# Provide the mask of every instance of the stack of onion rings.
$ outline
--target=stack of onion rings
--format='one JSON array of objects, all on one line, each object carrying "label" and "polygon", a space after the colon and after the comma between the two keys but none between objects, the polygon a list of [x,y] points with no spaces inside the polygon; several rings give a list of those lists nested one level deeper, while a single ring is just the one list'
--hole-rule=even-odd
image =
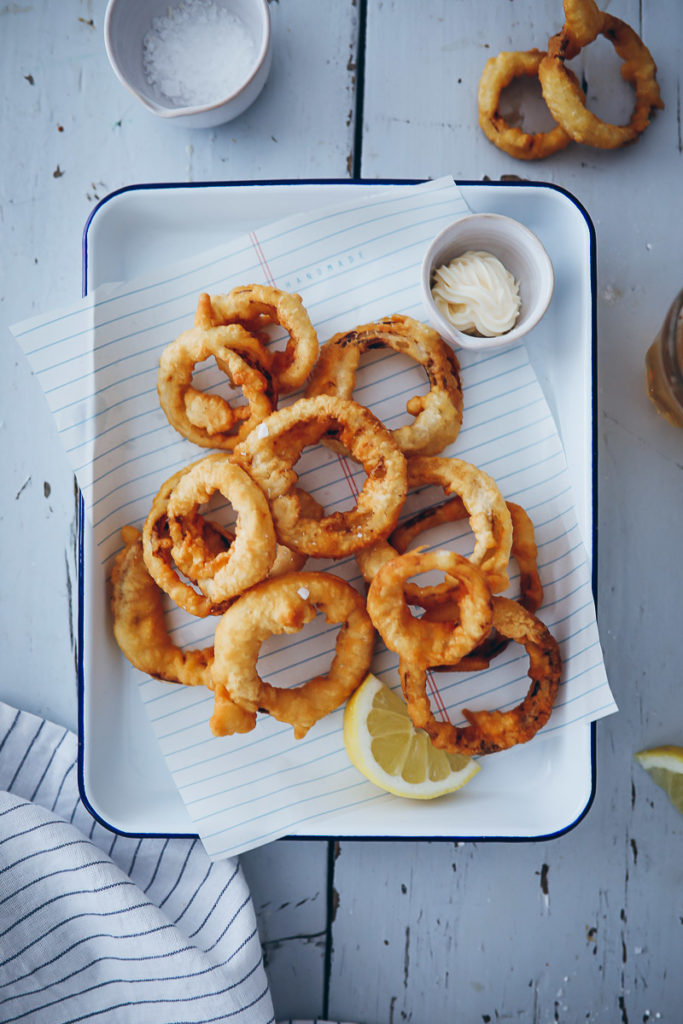
[{"label": "stack of onion rings", "polygon": [[[636,140],[649,124],[651,111],[664,106],[656,79],[656,65],[647,47],[631,26],[598,8],[594,0],[563,0],[565,21],[562,30],[548,41],[547,53],[539,50],[503,52],[487,61],[479,83],[478,96],[479,123],[487,138],[499,148],[518,159],[542,159],[562,149],[571,141],[606,149],[614,149]],[[628,125],[614,125],[599,118],[586,108],[586,97],[576,77],[564,64],[596,39],[599,34],[611,41],[617,54],[622,59],[621,76],[635,87],[636,102]],[[509,124],[499,111],[500,93],[514,78],[538,75],[546,104],[557,124],[551,131],[532,134]]]},{"label": "stack of onion rings", "polygon": [[[518,603],[533,614],[540,606],[543,598],[543,589],[537,566],[537,550],[533,525],[526,511],[516,503],[506,502],[512,523],[511,558],[515,558],[520,574]],[[389,542],[399,554],[405,553],[413,540],[421,533],[443,523],[456,522],[468,517],[468,513],[461,499],[456,497],[433,508],[423,510],[406,521],[391,534]],[[489,667],[491,660],[503,651],[509,640],[492,628],[489,636],[455,664],[446,666],[432,666],[436,670],[446,670],[463,672],[480,671]],[[432,588],[432,592],[421,590],[413,598],[414,602],[425,609],[423,621],[457,622],[459,612],[458,603],[447,589]]]},{"label": "stack of onion rings", "polygon": [[434,718],[426,691],[426,674],[429,666],[418,662],[401,661],[399,669],[402,686],[413,725],[425,729],[435,747],[454,753],[481,755],[494,753],[529,741],[549,719],[560,680],[561,664],[558,644],[544,624],[518,603],[502,597],[493,597],[493,627],[499,634],[523,645],[529,655],[531,684],[524,699],[514,708],[504,711],[471,711],[464,708],[463,713],[469,724],[462,728]]},{"label": "stack of onion rings", "polygon": [[[518,603],[507,598],[493,597],[480,570],[462,557],[451,552],[437,551],[426,553],[418,549],[396,557],[381,568],[369,588],[368,609],[371,618],[388,648],[400,656],[399,673],[408,711],[414,726],[426,730],[434,746],[452,753],[479,755],[493,753],[527,741],[546,723],[551,713],[560,678],[561,666],[558,644],[544,624]],[[426,690],[427,674],[430,668],[456,662],[474,649],[489,634],[491,627],[504,637],[522,644],[529,654],[531,686],[519,706],[507,711],[462,711],[469,724],[463,728],[435,719]],[[405,599],[403,584],[410,576],[435,568],[443,569],[456,585],[451,589],[458,608],[456,622],[435,622],[413,617]]]},{"label": "stack of onion rings", "polygon": [[[570,136],[559,123],[547,132],[529,133],[520,127],[510,124],[499,111],[500,94],[513,80],[521,76],[537,77],[540,63],[547,56],[545,52],[534,49],[527,51],[504,51],[488,60],[481,75],[478,90],[478,113],[480,126],[489,140],[500,149],[518,159],[529,160],[542,159],[562,150],[572,141]],[[567,69],[567,74],[572,78],[576,88],[583,98],[583,93],[573,73]]]},{"label": "stack of onion rings", "polygon": [[[555,688],[556,644],[532,614],[542,599],[532,524],[520,507],[505,501],[493,478],[469,462],[436,454],[458,434],[463,416],[458,360],[431,329],[405,316],[390,316],[335,336],[323,349],[305,397],[277,410],[277,393],[303,385],[317,353],[317,338],[299,298],[266,286],[249,285],[222,296],[200,295],[193,327],[169,346],[160,359],[159,392],[171,425],[200,446],[222,449],[178,470],[163,483],[152,503],[141,532],[128,526],[111,575],[115,640],[134,666],[156,678],[187,685],[204,685],[215,693],[211,732],[224,735],[253,730],[259,711],[292,725],[297,739],[349,697],[369,670],[376,626],[388,646],[400,654],[402,678],[411,712],[436,743],[484,753],[527,739],[549,713]],[[510,638],[526,645],[532,660],[533,690],[514,712],[479,713],[455,736],[434,722],[424,692],[424,678],[431,668],[481,669]],[[351,398],[361,353],[381,344],[409,355],[427,371],[431,392],[407,403],[415,423],[391,432],[370,411]],[[259,677],[256,666],[261,643],[269,636],[298,631],[319,612],[340,628],[330,672],[284,690]],[[329,514],[298,483],[297,463],[305,447],[325,442],[361,464],[367,476],[351,510]],[[220,616],[213,646],[183,651],[171,641],[164,618],[164,594],[192,616]],[[469,559],[452,551],[405,551],[416,535],[433,524],[469,518],[475,545]],[[233,409],[216,394],[203,394],[192,386],[192,368],[209,356],[243,389],[248,405]],[[308,556],[337,560],[355,556],[369,585],[367,599],[336,574],[302,571]],[[397,526],[408,490],[439,485],[450,500]],[[217,492],[236,513],[235,526],[227,526],[204,508]],[[520,568],[520,602],[492,597],[508,586],[511,555]],[[289,333],[287,348],[272,355],[264,329],[276,321]],[[419,587],[408,578],[428,569],[443,573],[443,582]],[[421,619],[409,606],[423,606]]]}]

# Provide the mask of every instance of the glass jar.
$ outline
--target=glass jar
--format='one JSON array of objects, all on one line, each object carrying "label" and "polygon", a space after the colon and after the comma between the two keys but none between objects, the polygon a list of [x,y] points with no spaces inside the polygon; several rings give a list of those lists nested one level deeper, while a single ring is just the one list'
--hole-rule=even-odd
[{"label": "glass jar", "polygon": [[646,358],[647,391],[658,412],[676,426],[683,427],[683,290],[681,290],[670,307],[660,331],[647,353]]}]

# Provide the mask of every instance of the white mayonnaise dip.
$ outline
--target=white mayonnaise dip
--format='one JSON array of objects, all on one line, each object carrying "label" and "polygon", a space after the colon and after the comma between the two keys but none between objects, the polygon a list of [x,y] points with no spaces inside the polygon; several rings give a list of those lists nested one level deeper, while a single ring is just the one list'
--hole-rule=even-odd
[{"label": "white mayonnaise dip", "polygon": [[510,330],[518,318],[520,306],[519,285],[498,258],[487,252],[477,251],[468,251],[447,264],[436,269],[433,276],[432,295],[440,311],[453,326],[464,333],[475,334],[486,337],[500,336]]}]

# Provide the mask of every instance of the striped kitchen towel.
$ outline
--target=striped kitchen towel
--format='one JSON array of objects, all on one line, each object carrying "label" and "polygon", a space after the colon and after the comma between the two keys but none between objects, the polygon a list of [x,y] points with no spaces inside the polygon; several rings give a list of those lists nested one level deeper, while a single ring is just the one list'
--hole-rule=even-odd
[{"label": "striped kitchen towel", "polygon": [[89,813],[79,798],[76,775],[76,737],[66,729],[0,703],[0,1021],[67,1024],[88,1020],[165,1024],[228,1021],[243,1024],[269,1024],[274,1020],[251,897],[237,859],[211,862],[198,839],[127,838],[106,830]]}]

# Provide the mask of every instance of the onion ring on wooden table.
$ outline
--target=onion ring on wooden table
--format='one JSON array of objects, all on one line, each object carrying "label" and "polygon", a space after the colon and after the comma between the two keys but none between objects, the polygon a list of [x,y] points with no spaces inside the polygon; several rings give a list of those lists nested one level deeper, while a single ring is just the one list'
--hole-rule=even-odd
[{"label": "onion ring on wooden table", "polygon": [[[305,572],[288,574],[256,585],[236,601],[218,623],[215,639],[215,655],[212,672],[216,693],[223,693],[250,713],[261,710],[294,727],[295,738],[301,739],[315,722],[341,705],[356,689],[367,673],[373,652],[375,633],[362,596],[343,580],[328,573]],[[261,679],[256,668],[259,649],[266,638],[272,635],[297,632],[314,619],[319,610],[325,615],[327,622],[341,625],[336,641],[335,655],[328,673],[309,680],[294,688],[278,688]]]},{"label": "onion ring on wooden table", "polygon": [[[500,149],[518,159],[528,160],[543,159],[565,148],[573,140],[560,124],[545,132],[530,133],[515,125],[511,125],[499,111],[500,93],[515,79],[521,76],[537,77],[539,65],[547,53],[534,49],[527,51],[504,51],[486,61],[479,83],[478,92],[478,112],[479,124],[487,138]],[[567,69],[579,93],[583,98],[583,93],[573,73]]]},{"label": "onion ring on wooden table", "polygon": [[544,98],[553,116],[575,141],[599,148],[614,149],[636,140],[649,124],[652,109],[664,107],[656,77],[657,68],[650,52],[638,35],[628,24],[604,12],[599,12],[601,24],[597,32],[612,43],[617,54],[622,59],[621,76],[635,87],[636,99],[629,123],[622,125],[616,125],[601,119],[586,108],[585,98],[563,63],[581,49],[573,34],[565,27],[560,34],[550,41],[548,54],[540,63],[538,72]]},{"label": "onion ring on wooden table", "polygon": [[[533,524],[524,509],[515,503],[506,502],[512,521],[512,538],[511,555],[517,563],[520,573],[520,594],[517,602],[533,614],[540,606],[543,598],[543,589],[537,567],[537,550]],[[455,498],[431,509],[421,511],[398,527],[390,537],[390,542],[400,553],[404,553],[413,539],[424,531],[442,523],[458,521],[467,517],[467,512],[460,498]],[[508,638],[503,637],[492,628],[490,635],[475,649],[453,666],[435,666],[435,671],[478,671],[488,668],[492,659],[504,650],[508,643]],[[425,594],[416,598],[416,603],[425,608],[424,621],[458,621],[458,605],[446,591],[437,590],[431,594]]]},{"label": "onion ring on wooden table", "polygon": [[[447,495],[458,495],[467,513],[476,544],[469,559],[480,568],[485,575],[490,589],[495,593],[506,589],[509,584],[508,567],[512,541],[512,519],[503,497],[494,480],[486,472],[463,460],[441,456],[417,456],[407,460],[409,489],[430,485],[440,485]],[[366,582],[371,582],[379,568],[398,553],[389,540],[379,542],[356,553],[357,562]],[[414,598],[425,595],[424,588],[409,585],[406,589],[407,597]]]},{"label": "onion ring on wooden table", "polygon": [[425,729],[435,747],[451,753],[460,753],[472,756],[494,753],[530,740],[550,717],[561,675],[561,662],[558,643],[542,622],[516,602],[506,598],[494,597],[493,602],[493,626],[502,635],[524,646],[529,657],[531,683],[524,699],[515,708],[505,711],[462,711],[469,725],[458,727],[449,722],[435,720],[426,691],[427,666],[413,659],[400,659],[399,672],[409,713],[415,727]]},{"label": "onion ring on wooden table", "polygon": [[[329,396],[304,398],[274,413],[235,450],[233,457],[261,487],[269,501],[278,541],[295,551],[317,557],[341,558],[389,534],[396,524],[406,493],[406,459],[391,434],[369,410],[353,401]],[[367,477],[352,509],[315,519],[305,514],[296,490],[297,474],[293,468],[304,448],[331,432],[362,466]]]},{"label": "onion ring on wooden table", "polygon": [[[274,563],[276,552],[276,538],[267,500],[261,489],[241,467],[233,463],[228,454],[214,454],[198,461],[180,477],[169,498],[167,509],[168,525],[172,543],[170,554],[176,565],[215,604],[233,598],[252,585],[266,578]],[[205,538],[204,521],[198,510],[200,505],[207,503],[215,492],[220,492],[237,513],[234,540],[228,549],[216,554],[210,550]]]},{"label": "onion ring on wooden table", "polygon": [[[457,437],[462,423],[463,399],[457,358],[435,330],[407,316],[394,315],[335,335],[322,346],[306,392],[307,398],[323,394],[351,399],[356,385],[356,377],[362,353],[385,346],[407,356],[425,369],[430,387],[428,395],[411,397],[407,404],[407,412],[415,418],[413,423],[395,429],[391,432],[405,455],[422,454],[437,454]],[[337,447],[333,441],[330,446]]]},{"label": "onion ring on wooden table", "polygon": [[[367,596],[367,608],[371,619],[387,647],[401,657],[425,666],[455,663],[475,648],[489,633],[492,620],[492,597],[484,575],[476,565],[455,552],[440,550],[428,552],[417,549],[393,559],[381,567],[370,585]],[[452,598],[456,597],[459,608],[459,622],[428,622],[412,615],[406,597],[406,582],[411,576],[431,570],[440,570],[446,573]]]},{"label": "onion ring on wooden table", "polygon": [[[206,328],[197,326],[184,332],[164,349],[160,358],[157,387],[161,405],[170,423],[180,434],[199,446],[230,450],[277,406],[277,394],[270,375],[271,356],[260,341],[238,324]],[[246,405],[231,406],[221,395],[201,392],[193,386],[194,366],[212,356],[233,386],[241,388],[247,401]]]},{"label": "onion ring on wooden table", "polygon": [[292,392],[304,384],[316,361],[319,348],[317,335],[299,294],[285,292],[267,285],[252,284],[235,288],[227,294],[209,296],[214,319],[221,324],[239,323],[262,327],[272,323],[280,325],[288,334],[289,338],[285,349],[274,353],[272,357],[272,371],[280,393]]},{"label": "onion ring on wooden table", "polygon": [[[213,647],[198,649],[182,650],[171,642],[166,626],[161,591],[147,571],[142,554],[141,532],[132,527],[123,527],[122,534],[125,547],[116,557],[111,575],[112,590],[111,599],[114,623],[114,635],[122,652],[134,667],[150,676],[170,682],[193,686],[202,685],[213,688],[210,672],[214,654]],[[232,732],[244,732],[254,728],[255,716],[229,701],[222,709],[225,724]]]},{"label": "onion ring on wooden table", "polygon": [[[148,571],[158,586],[180,607],[191,614],[200,617],[222,614],[228,606],[227,600],[215,603],[180,577],[171,555],[173,543],[170,533],[168,519],[168,504],[173,490],[185,473],[198,463],[192,463],[176,472],[163,483],[152,503],[144,524],[142,534],[142,548],[144,560]],[[216,523],[203,519],[201,526],[204,542],[213,556],[229,549],[234,539],[232,534]]]}]

